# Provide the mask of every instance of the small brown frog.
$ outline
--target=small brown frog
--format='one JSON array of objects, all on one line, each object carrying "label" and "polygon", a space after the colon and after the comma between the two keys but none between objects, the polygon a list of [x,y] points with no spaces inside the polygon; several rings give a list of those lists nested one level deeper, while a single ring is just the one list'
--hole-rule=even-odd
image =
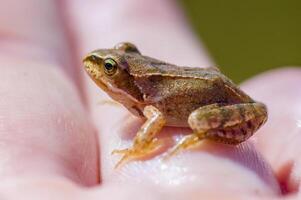
[{"label": "small brown frog", "polygon": [[154,137],[161,130],[163,126],[188,127],[192,128],[192,134],[185,136],[171,149],[167,157],[175,154],[181,150],[190,148],[200,143],[204,139],[235,145],[247,140],[256,130],[266,122],[267,118],[267,109],[265,105],[252,99],[235,85],[231,80],[224,75],[216,68],[203,68],[181,67],[142,55],[136,47],[136,46],[130,43],[125,42],[116,45],[113,49],[101,49],[93,51],[84,58],[84,65],[86,70],[95,83],[111,96],[111,98],[124,105],[130,112],[139,117],[147,118],[134,139],[132,147],[126,149],[113,151],[113,153],[118,153],[123,155],[122,159],[118,162],[117,166],[129,160],[143,157],[152,153],[160,147],[160,141]]}]

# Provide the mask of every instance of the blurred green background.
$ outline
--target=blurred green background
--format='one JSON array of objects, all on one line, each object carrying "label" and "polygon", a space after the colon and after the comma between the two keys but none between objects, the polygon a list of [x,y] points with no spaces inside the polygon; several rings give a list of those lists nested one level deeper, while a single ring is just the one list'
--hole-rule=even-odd
[{"label": "blurred green background", "polygon": [[223,72],[236,82],[241,82],[249,77],[266,70],[282,66],[292,66],[301,65],[301,0],[254,0],[250,1],[234,0],[179,0],[185,11],[187,16],[196,32],[205,44],[211,55]]}]

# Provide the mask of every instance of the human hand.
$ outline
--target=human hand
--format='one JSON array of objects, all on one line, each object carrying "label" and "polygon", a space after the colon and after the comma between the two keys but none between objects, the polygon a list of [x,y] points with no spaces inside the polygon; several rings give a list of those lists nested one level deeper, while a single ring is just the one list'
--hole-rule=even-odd
[{"label": "human hand", "polygon": [[[94,49],[102,47],[110,47],[120,41],[130,41],[136,44],[144,54],[182,65],[193,66],[208,66],[214,64],[189,30],[178,9],[172,1],[140,1],[136,0],[114,1],[59,1],[33,1],[20,2],[15,0],[2,2],[0,22],[2,26],[2,33],[0,61],[0,92],[1,96],[0,107],[0,161],[1,171],[0,196],[4,199],[78,199],[98,199],[102,198],[117,199],[143,198],[148,199],[268,199],[281,198],[279,180],[289,192],[298,191],[300,172],[298,136],[301,130],[297,120],[301,118],[300,100],[301,96],[299,88],[301,71],[297,69],[285,69],[258,76],[245,83],[242,88],[254,98],[267,104],[269,111],[269,119],[266,125],[250,140],[238,146],[231,146],[206,142],[196,151],[184,152],[165,163],[160,162],[160,155],[147,161],[130,162],[118,171],[113,169],[118,157],[109,155],[112,150],[130,144],[131,139],[125,137],[130,133],[134,133],[141,121],[131,115],[122,107],[106,105],[100,106],[98,102],[107,98],[84,73],[80,62],[83,55]],[[172,135],[175,140],[187,129],[166,128],[161,135]],[[297,198],[297,194],[289,198]]]}]

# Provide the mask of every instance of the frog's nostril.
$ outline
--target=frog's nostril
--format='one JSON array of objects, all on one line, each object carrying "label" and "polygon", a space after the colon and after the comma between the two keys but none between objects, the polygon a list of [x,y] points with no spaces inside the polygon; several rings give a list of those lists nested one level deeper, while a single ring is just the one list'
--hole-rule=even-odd
[{"label": "frog's nostril", "polygon": [[91,61],[97,62],[98,58],[94,55],[91,55],[90,58]]},{"label": "frog's nostril", "polygon": [[99,59],[96,55],[90,54],[86,56],[83,60],[84,63],[87,62],[97,63],[99,60]]}]

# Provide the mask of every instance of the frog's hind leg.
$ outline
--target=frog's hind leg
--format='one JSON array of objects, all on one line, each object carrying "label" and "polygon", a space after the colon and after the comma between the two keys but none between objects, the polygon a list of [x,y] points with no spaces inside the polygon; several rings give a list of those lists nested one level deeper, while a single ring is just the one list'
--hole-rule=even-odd
[{"label": "frog's hind leg", "polygon": [[214,104],[201,107],[193,112],[191,114],[188,119],[188,122],[194,133],[186,136],[174,146],[165,158],[169,158],[182,150],[191,148],[197,145],[204,139],[208,139],[219,142],[229,144],[239,144],[247,139],[266,121],[267,117],[267,110],[264,104],[260,103],[241,103],[243,104],[225,105]]},{"label": "frog's hind leg", "polygon": [[126,162],[135,159],[147,156],[157,150],[161,145],[160,141],[155,138],[155,136],[162,128],[165,124],[165,120],[162,113],[156,108],[153,106],[146,106],[144,109],[143,113],[147,120],[142,126],[136,135],[134,139],[133,146],[127,149],[119,150],[115,150],[111,153],[114,154],[123,154],[123,156],[120,161],[116,164],[115,168],[117,168]]}]

